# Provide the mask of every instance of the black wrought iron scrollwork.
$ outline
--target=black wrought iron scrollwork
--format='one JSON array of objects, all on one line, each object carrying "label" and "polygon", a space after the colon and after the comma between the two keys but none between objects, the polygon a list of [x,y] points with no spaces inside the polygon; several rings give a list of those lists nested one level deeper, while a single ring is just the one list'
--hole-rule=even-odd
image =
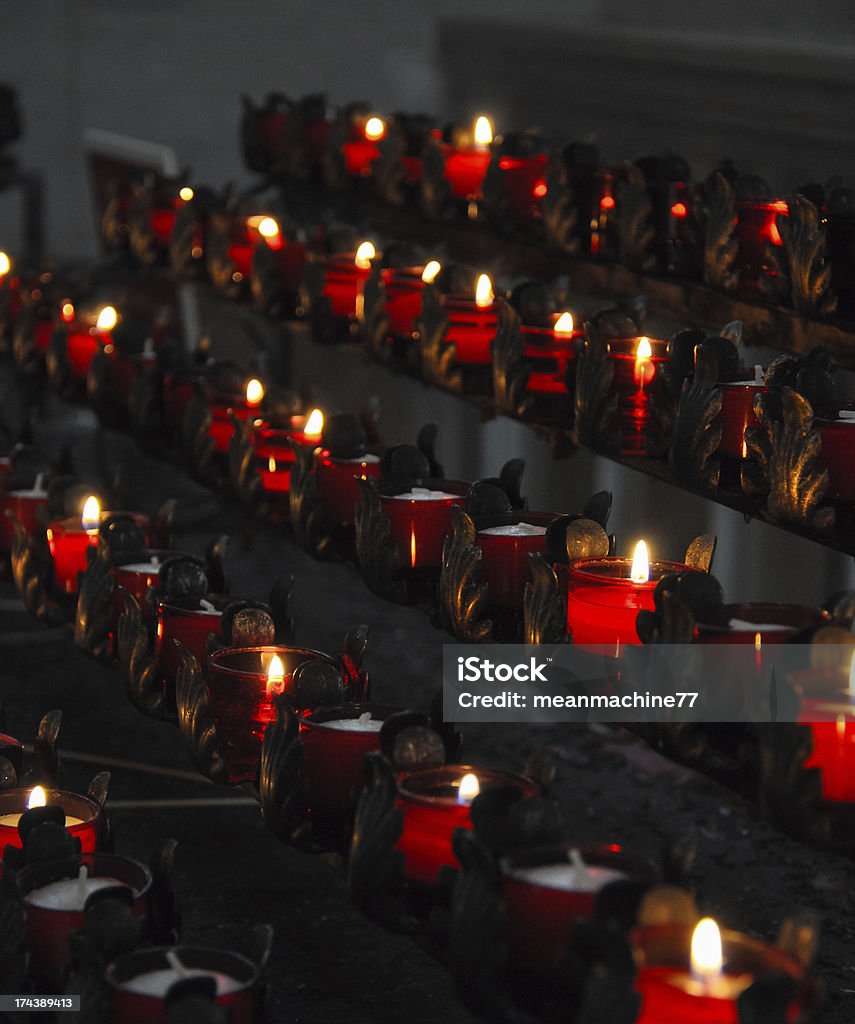
[{"label": "black wrought iron scrollwork", "polygon": [[813,411],[807,399],[791,388],[785,387],[780,390],[780,417],[776,416],[776,405],[771,394],[755,396],[754,409],[759,424],[745,428],[744,436],[747,455],[741,467],[742,488],[747,494],[765,497],[767,514],[773,522],[821,531],[832,528],[835,520],[834,508],[822,504],[828,488],[828,473],[820,461],[821,439],[813,424]]},{"label": "black wrought iron scrollwork", "polygon": [[430,220],[439,220],[447,210],[451,196],[450,186],[445,176],[445,159],[439,141],[430,137],[426,142],[421,154],[421,165],[422,171],[419,186],[419,200],[422,213]]},{"label": "black wrought iron scrollwork", "polygon": [[524,644],[557,644],[567,642],[567,598],[560,585],[555,568],[539,553],[529,554],[532,581],[526,584],[523,603],[524,617]]},{"label": "black wrought iron scrollwork", "polygon": [[776,218],[782,246],[767,246],[765,255],[770,270],[760,278],[760,288],[766,298],[776,302],[788,299],[798,314],[813,317],[829,316],[836,311],[837,299],[831,288],[831,265],[827,257],[826,231],[817,208],[806,196],[796,195],[788,199],[788,215]]},{"label": "black wrought iron scrollwork", "polygon": [[45,534],[38,531],[28,532],[9,509],[6,514],[12,522],[13,532],[10,556],[12,575],[16,588],[28,613],[37,619],[49,625],[59,625],[67,620],[67,615],[60,605],[54,592],[53,563]]},{"label": "black wrought iron scrollwork", "polygon": [[215,722],[210,710],[207,689],[198,662],[191,652],[179,641],[174,640],[179,658],[175,689],[179,728],[186,747],[191,758],[199,771],[214,782],[225,783],[227,775]]},{"label": "black wrought iron scrollwork", "polygon": [[417,319],[418,345],[421,372],[425,380],[455,392],[462,391],[462,375],[457,362],[455,345],[446,341],[449,318],[443,304],[439,290],[433,284],[426,284],[422,293],[422,311]]},{"label": "black wrought iron scrollwork", "polygon": [[317,488],[314,467],[314,452],[310,447],[296,443],[293,439],[289,439],[289,444],[294,454],[295,460],[291,467],[289,493],[290,521],[294,536],[301,548],[314,556],[320,555],[329,543],[329,536],[325,526],[324,511],[317,495]]},{"label": "black wrought iron scrollwork", "polygon": [[733,270],[738,250],[738,240],[736,236],[736,201],[734,187],[721,172],[715,172],[706,183],[702,199],[698,200],[698,219],[704,226],[703,280],[707,285],[729,292],[738,286],[738,274]]},{"label": "black wrought iron scrollwork", "polygon": [[87,550],[88,565],[81,577],[74,620],[74,642],[78,648],[95,659],[103,660],[112,654],[113,599],[116,581],[110,570],[111,564],[110,549],[103,535],[99,540],[97,548]]},{"label": "black wrought iron scrollwork", "polygon": [[181,433],[183,450],[190,466],[201,480],[210,480],[214,475],[215,444],[211,436],[212,414],[207,398],[202,390],[197,386],[185,409]]},{"label": "black wrought iron scrollwork", "polygon": [[644,173],[634,164],[626,164],[623,178],[618,185],[618,213],[616,219],[620,262],[626,267],[639,273],[650,272],[655,266],[656,259],[654,250],[655,234],[652,222],[652,205]]},{"label": "black wrought iron scrollwork", "polygon": [[483,605],[486,598],[486,585],[480,581],[480,570],[483,554],[477,543],[477,532],[473,519],[462,509],[456,506],[451,511],[453,532],[444,541],[440,582],[440,602],[444,617],[455,637],[462,642],[477,643],[486,641],[491,636],[492,624],[490,620],[482,618]]},{"label": "black wrought iron scrollwork", "polygon": [[386,125],[386,130],[382,138],[376,143],[379,155],[372,165],[372,175],[375,188],[382,199],[391,205],[396,206],[402,205],[405,198],[403,186],[405,178],[405,171],[403,159],[405,152],[405,136],[393,119],[388,119]]},{"label": "black wrought iron scrollwork", "polygon": [[402,564],[397,547],[392,541],[392,526],[388,515],[383,511],[380,496],[373,480],[358,481],[361,497],[355,511],[356,554],[363,579],[372,591],[399,603],[406,601],[407,589],[402,574]]},{"label": "black wrought iron scrollwork", "polygon": [[572,188],[569,183],[566,169],[563,159],[556,154],[549,158],[545,173],[546,194],[541,198],[540,207],[544,233],[548,246],[559,251],[572,254],[578,251],[580,243],[576,230],[578,221],[578,213]]},{"label": "black wrought iron scrollwork", "polygon": [[701,344],[695,348],[695,371],[691,380],[684,382],[677,408],[669,457],[669,465],[675,477],[691,486],[706,490],[716,490],[720,473],[720,464],[714,457],[721,440],[723,426],[717,420],[722,404],[722,391],[717,385],[719,373],[718,359],[712,346]]},{"label": "black wrought iron scrollwork", "polygon": [[144,621],[139,604],[132,594],[121,588],[118,593],[121,609],[117,630],[117,647],[119,674],[124,683],[127,696],[134,707],[148,715],[159,717],[162,712],[164,692],[160,675],[157,670],[150,630]]},{"label": "black wrought iron scrollwork", "polygon": [[524,418],[529,413],[533,403],[533,397],[527,391],[531,371],[524,359],[524,341],[520,328],[520,315],[508,304],[503,304],[498,313],[496,333],[492,346],[493,388],[494,401],[498,410],[507,414]]},{"label": "black wrought iron scrollwork", "polygon": [[489,163],[482,182],[482,198],[484,211],[491,225],[496,232],[503,235],[510,235],[514,229],[514,220],[512,210],[511,197],[508,186],[506,175],[501,165],[501,158],[498,153],[494,153]]},{"label": "black wrought iron scrollwork", "polygon": [[389,336],[389,326],[390,320],[388,312],[386,290],[380,267],[374,264],[364,284],[362,299],[362,314],[359,320],[360,337],[372,355],[382,362],[388,362],[392,354],[392,349]]},{"label": "black wrought iron scrollwork", "polygon": [[233,431],[229,440],[228,455],[229,478],[241,503],[247,511],[255,515],[263,515],[265,511],[265,495],[262,478],[258,468],[257,457],[250,438],[249,427],[247,423],[239,419],[232,412],[231,417]]},{"label": "black wrought iron scrollwork", "polygon": [[303,746],[299,733],[299,717],[284,694],[274,698],[276,718],[266,727],[262,744],[259,780],[259,794],[262,816],[268,828],[278,837],[295,845],[303,845],[308,838],[311,828],[308,811],[308,797],[306,779],[302,772]]},{"label": "black wrought iron scrollwork", "polygon": [[614,374],[614,365],[609,355],[609,345],[596,326],[588,325],[587,338],[576,362],[574,403],[575,407],[574,432],[580,443],[593,448],[614,451],[618,450],[621,436],[617,413],[618,397],[613,388]]},{"label": "black wrought iron scrollwork", "polygon": [[807,840],[825,842],[830,838],[829,821],[823,808],[821,770],[817,768],[806,768],[805,764],[813,750],[813,736],[810,726],[787,722],[757,724],[755,734],[759,801],[764,812],[787,831]]}]

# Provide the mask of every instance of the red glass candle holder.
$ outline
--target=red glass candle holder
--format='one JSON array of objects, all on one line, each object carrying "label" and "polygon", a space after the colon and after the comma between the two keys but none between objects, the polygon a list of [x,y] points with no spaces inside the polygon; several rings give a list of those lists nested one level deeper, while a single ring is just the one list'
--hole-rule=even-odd
[{"label": "red glass candle holder", "polygon": [[828,472],[829,482],[829,496],[838,501],[850,503],[855,502],[855,474],[852,469],[855,465],[855,412],[851,412],[851,420],[840,414],[850,410],[841,410],[834,412],[828,411],[816,417],[814,422],[822,443],[821,458]]},{"label": "red glass candle holder", "polygon": [[[482,552],[481,581],[487,585],[486,598],[486,613],[507,628],[512,628],[522,615],[525,586],[531,579],[529,556],[536,552],[546,554],[546,529],[558,514],[541,512],[515,512],[479,520],[476,541]],[[538,532],[523,531],[527,526]]]},{"label": "red glass candle holder", "polygon": [[463,507],[470,485],[460,481],[428,479],[419,482],[417,487],[437,496],[420,498],[409,496],[415,493],[412,485],[381,484],[380,489],[382,508],[391,521],[391,541],[398,549],[401,565],[413,570],[438,571],[441,565],[444,538],[452,533],[451,508],[455,505]]},{"label": "red glass candle holder", "polygon": [[277,426],[258,420],[250,429],[250,440],[256,455],[263,488],[268,494],[281,496],[287,500],[290,490],[291,471],[296,459],[290,442],[313,449],[321,443],[322,433],[310,434],[304,432],[308,417],[299,415],[291,416],[289,426]]},{"label": "red glass candle holder", "polygon": [[341,149],[344,160],[347,175],[354,178],[369,178],[373,171],[373,165],[379,158],[380,152],[376,142],[357,134],[351,139],[343,144]]},{"label": "red glass candle holder", "polygon": [[6,514],[9,510],[28,533],[36,533],[41,529],[39,518],[40,511],[48,507],[48,497],[46,492],[40,489],[23,489],[4,492],[0,491],[0,551],[10,552],[14,528],[12,522]]},{"label": "red glass candle holder", "polygon": [[566,579],[568,588],[567,617],[568,632],[572,635],[574,644],[591,646],[602,645],[616,650],[623,646],[640,644],[636,628],[636,617],[641,609],[654,610],[653,593],[660,579],[667,574],[698,571],[687,565],[668,561],[650,562],[649,579],[644,582],[633,582],[630,577],[632,559],[608,555],[602,558],[583,558],[574,562],[568,567],[561,567],[561,575]]},{"label": "red glass candle holder", "polygon": [[584,337],[584,331],[574,329],[568,333],[556,332],[553,325],[541,326],[523,324],[521,328],[524,344],[524,357],[531,370],[526,391],[540,398],[556,398],[564,401],[568,396],[567,375],[575,365],[579,347]]},{"label": "red glass candle holder", "polygon": [[681,925],[664,925],[637,929],[633,934],[632,940],[639,969],[635,986],[642,999],[642,1008],[637,1024],[738,1024],[736,1001],[739,993],[756,979],[771,975],[786,974],[795,984],[795,994],[786,1018],[792,1024],[805,1024],[813,1020],[817,1004],[817,991],[814,983],[797,963],[782,951],[741,934],[724,930],[721,934],[725,979],[732,979],[731,992],[726,998],[705,993],[703,983],[693,979],[690,964],[692,929]]},{"label": "red glass candle holder", "polygon": [[456,348],[456,363],[490,367],[492,363],[492,342],[495,337],[498,319],[498,312],[503,300],[495,298],[487,305],[481,306],[472,298],[459,295],[449,295],[444,297],[443,304],[448,317],[448,325],[445,338],[446,344],[454,344]]},{"label": "red glass candle holder", "polygon": [[813,751],[804,763],[804,767],[820,769],[823,799],[831,803],[855,804],[855,704],[847,700],[827,700],[804,698],[798,722],[810,725],[813,737]]},{"label": "red glass candle holder", "polygon": [[[80,865],[74,860],[41,862],[23,868],[17,876],[17,884],[23,896],[26,922],[26,941],[29,952],[30,973],[46,991],[61,991],[65,975],[71,963],[69,940],[71,934],[84,928],[86,901],[97,891],[120,886],[130,891],[130,907],[140,921],[146,917],[148,895],[152,882],[151,874],[143,865],[127,858],[104,854],[86,854],[80,860]],[[80,877],[81,867],[85,877]]]},{"label": "red glass candle holder", "polygon": [[502,890],[505,906],[509,958],[516,968],[540,974],[550,974],[567,967],[574,926],[578,920],[592,920],[597,893],[611,882],[653,883],[655,875],[650,865],[630,857],[617,845],[583,846],[575,849],[590,871],[580,871],[570,859],[574,849],[570,844],[529,849],[505,857],[500,864]]},{"label": "red glass candle holder", "polygon": [[510,215],[514,222],[522,226],[527,225],[540,218],[540,200],[546,195],[547,189],[545,178],[548,156],[545,152],[527,155],[504,155],[499,158],[498,165],[504,176],[504,183],[507,194]]},{"label": "red glass candle holder", "polygon": [[621,450],[623,455],[643,455],[647,453],[645,435],[649,418],[649,387],[660,367],[667,360],[668,342],[648,337],[652,355],[646,358],[640,357],[638,353],[641,338],[629,339],[612,339],[609,343],[610,356],[614,366],[614,387],[618,396],[618,416],[621,427]]},{"label": "red glass candle holder", "polygon": [[331,526],[341,529],[351,529],[354,525],[355,509],[361,499],[357,479],[380,478],[380,460],[378,456],[368,453],[358,458],[346,459],[333,458],[328,450],[319,448],[315,451],[314,462],[317,498],[324,507],[326,520]]},{"label": "red glass candle holder", "polygon": [[157,588],[162,567],[168,559],[178,557],[191,557],[172,550],[151,550],[147,549],[143,558],[130,562],[125,562],[111,566],[110,571],[114,578],[116,587],[120,587],[132,594],[141,605],[145,600],[149,588]]},{"label": "red glass candle holder", "polygon": [[[335,660],[323,653],[308,649],[280,646],[264,646],[249,648],[229,648],[213,653],[208,660],[206,679],[212,714],[215,720],[229,783],[236,784],[256,781],[262,740],[267,725],[275,719],[274,697],[277,693],[288,692],[295,670],[305,662],[320,661],[336,666]],[[284,670],[282,681],[271,686],[268,682],[268,672],[273,656],[279,656]]]},{"label": "red glass candle holder", "polygon": [[443,144],[441,148],[445,163],[445,179],[449,183],[451,194],[454,199],[465,201],[478,201],[482,199],[484,178],[492,158],[492,152],[489,146],[462,146]]},{"label": "red glass candle holder", "polygon": [[170,704],[174,704],[174,686],[177,672],[180,662],[174,641],[180,641],[193,655],[204,671],[208,657],[208,638],[211,633],[219,633],[223,609],[233,599],[223,595],[207,595],[204,599],[193,597],[175,597],[163,598],[158,602],[155,653],[157,668],[168,696]]},{"label": "red glass candle holder", "polygon": [[195,977],[211,976],[216,984],[215,1002],[227,1011],[230,1024],[254,1024],[260,1002],[260,976],[258,966],[245,957],[229,951],[192,947],[176,947],[170,950],[163,948],[140,949],[117,958],[107,969],[105,977],[111,992],[110,1007],[111,1019],[120,1024],[159,1024],[167,1019],[166,1001],[169,990],[176,983]]},{"label": "red glass candle holder", "polygon": [[386,293],[386,307],[389,320],[389,332],[393,337],[411,339],[416,329],[415,323],[422,310],[422,295],[424,284],[422,277],[425,267],[388,268],[383,271],[383,277]]},{"label": "red glass candle holder", "polygon": [[66,335],[66,356],[69,370],[71,375],[80,381],[86,380],[93,357],[98,350],[112,343],[112,334],[107,331],[100,331],[96,328],[83,325],[70,325]]},{"label": "red glass candle holder", "polygon": [[744,434],[746,428],[756,426],[757,422],[753,406],[755,397],[759,394],[768,394],[768,389],[763,384],[752,381],[738,381],[734,382],[719,382],[718,386],[722,394],[722,407],[716,421],[722,425],[722,435],[718,453],[723,456],[740,461],[747,456]]},{"label": "red glass candle holder", "polygon": [[[58,588],[66,593],[76,593],[78,588],[78,575],[86,570],[88,563],[87,551],[98,546],[98,529],[84,529],[80,517],[69,517],[51,522],[46,531],[49,548],[53,560],[55,581]],[[151,537],[151,524],[148,518],[141,514],[131,514],[134,520],[147,536]],[[124,514],[103,509],[100,513],[100,524],[113,516]]]},{"label": "red glass candle holder", "polygon": [[[354,809],[358,792],[365,782],[364,757],[368,752],[380,750],[380,727],[385,719],[400,709],[366,702],[319,709],[305,714],[300,723],[300,736],[303,746],[303,769],[307,782],[310,814],[338,818]],[[371,716],[370,722],[360,724],[360,720],[366,713]]]},{"label": "red glass candle holder", "polygon": [[[61,807],[66,816],[65,829],[80,840],[82,853],[94,853],[99,846],[102,821],[102,808],[94,801],[83,795],[45,787],[46,804]],[[9,846],[19,849],[23,846],[17,827],[21,816],[27,811],[32,789],[18,788],[0,791],[0,860],[5,848]]]},{"label": "red glass candle holder", "polygon": [[738,250],[733,269],[738,274],[741,290],[752,297],[761,298],[759,286],[761,275],[770,273],[770,266],[765,252],[768,246],[779,247],[783,245],[777,222],[779,216],[788,216],[789,210],[787,202],[782,200],[746,200],[737,202],[736,236],[738,243]]},{"label": "red glass candle holder", "polygon": [[480,792],[492,786],[514,787],[523,798],[539,795],[540,787],[533,781],[521,776],[496,770],[457,765],[447,765],[439,768],[427,768],[406,774],[399,780],[399,793],[396,803],[403,813],[403,829],[396,848],[404,854],[404,875],[408,881],[420,886],[435,886],[442,866],[457,867],[458,863],[452,849],[452,835],[457,828],[471,829],[470,801],[459,802],[458,793],[464,776],[471,774],[477,776]]},{"label": "red glass candle holder", "polygon": [[322,293],[329,301],[331,313],[334,317],[352,322],[357,319],[357,303],[371,270],[370,265],[358,266],[356,262],[356,252],[328,256],[323,260],[324,278]]},{"label": "red glass candle holder", "polygon": [[230,440],[234,432],[233,415],[238,421],[245,422],[260,416],[260,402],[249,403],[245,394],[225,394],[211,391],[208,400],[212,418],[209,433],[217,452],[223,455],[228,453]]},{"label": "red glass candle holder", "polygon": [[800,632],[817,627],[829,618],[827,614],[818,608],[788,604],[770,603],[738,603],[722,605],[702,623],[698,623],[695,630],[695,642],[712,644],[756,644],[758,636],[763,647],[788,642]]}]

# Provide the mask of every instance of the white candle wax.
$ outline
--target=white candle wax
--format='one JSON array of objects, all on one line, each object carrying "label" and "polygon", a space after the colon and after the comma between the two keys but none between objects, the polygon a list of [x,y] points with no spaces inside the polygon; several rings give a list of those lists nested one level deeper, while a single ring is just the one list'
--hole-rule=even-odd
[{"label": "white candle wax", "polygon": [[217,996],[233,993],[243,987],[243,983],[234,977],[217,972],[185,968],[180,970],[170,967],[166,967],[135,976],[122,983],[122,988],[127,991],[142,995],[161,998],[165,997],[169,989],[178,982],[190,978],[211,977],[215,979]]},{"label": "white candle wax", "polygon": [[769,632],[777,632],[793,630],[793,627],[782,624],[774,623],[758,623],[731,617],[728,622],[729,628],[742,631]]},{"label": "white candle wax", "polygon": [[523,522],[518,523],[487,528],[478,532],[482,534],[492,536],[510,536],[514,537],[533,536],[541,536],[546,534],[546,527]]},{"label": "white candle wax", "polygon": [[98,890],[119,885],[130,888],[116,878],[108,877],[81,877],[60,880],[33,890],[25,896],[25,902],[35,907],[60,911],[82,911],[90,895]]},{"label": "white candle wax", "polygon": [[580,869],[573,862],[558,863],[516,868],[510,873],[513,878],[530,884],[567,892],[596,893],[610,883],[627,878],[626,873],[617,869],[598,865],[586,865]]},{"label": "white candle wax", "polygon": [[382,720],[376,719],[372,719],[370,712],[367,712],[357,718],[343,719],[338,719],[315,723],[319,726],[343,731],[366,732],[379,732],[383,724]]},{"label": "white candle wax", "polygon": [[[0,816],[0,827],[12,827],[17,828],[19,822],[22,815],[25,811],[9,813]],[[72,816],[66,815],[65,826],[67,828],[78,825],[83,824],[83,819]]]},{"label": "white candle wax", "polygon": [[397,500],[433,500],[449,498],[462,498],[463,496],[450,492],[419,487],[413,487],[410,491],[389,496]]},{"label": "white candle wax", "polygon": [[336,459],[334,461],[351,464],[376,464],[380,462],[380,457],[374,454],[366,454],[360,457],[345,459]]},{"label": "white candle wax", "polygon": [[159,572],[161,566],[159,560],[155,558],[147,562],[127,564],[116,567],[122,571],[142,574]]},{"label": "white candle wax", "polygon": [[48,496],[46,491],[35,489],[29,490],[18,490],[10,492],[9,496],[13,498],[24,499],[37,499],[46,500]]}]

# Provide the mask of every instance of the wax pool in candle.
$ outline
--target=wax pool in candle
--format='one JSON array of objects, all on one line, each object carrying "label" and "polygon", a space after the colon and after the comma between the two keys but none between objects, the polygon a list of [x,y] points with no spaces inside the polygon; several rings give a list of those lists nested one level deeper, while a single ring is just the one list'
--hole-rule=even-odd
[{"label": "wax pool in candle", "polygon": [[356,458],[341,459],[333,457],[328,450],[318,449],[315,453],[314,463],[317,494],[320,501],[325,506],[325,517],[331,524],[344,528],[350,528],[354,525],[355,510],[360,498],[358,479],[378,478],[380,474],[380,457],[369,452]]},{"label": "wax pool in candle", "polygon": [[163,998],[175,983],[191,978],[212,977],[216,983],[216,996],[223,996],[237,991],[244,986],[239,980],[222,973],[191,969],[178,970],[168,967],[138,975],[123,983],[123,988],[132,993]]},{"label": "wax pool in candle", "polygon": [[450,492],[439,490],[433,490],[429,488],[414,487],[409,491],[389,496],[395,500],[409,500],[420,501],[437,500],[449,498],[460,498],[460,495]]},{"label": "wax pool in candle", "polygon": [[29,892],[24,899],[27,904],[43,909],[62,911],[82,911],[89,897],[101,889],[125,885],[119,879],[107,877],[88,877],[84,876],[56,881]]},{"label": "wax pool in candle", "polygon": [[492,527],[479,531],[479,535],[496,536],[510,536],[515,537],[538,536],[546,535],[546,527],[523,522],[521,523]]},{"label": "wax pool in candle", "polygon": [[596,893],[609,884],[627,877],[625,872],[614,868],[595,865],[587,865],[579,854],[578,861],[515,868],[510,873],[513,878],[534,885],[565,892]]},{"label": "wax pool in candle", "polygon": [[343,731],[362,732],[379,732],[383,724],[382,720],[372,719],[370,712],[366,712],[355,719],[340,719],[318,723],[318,727]]},{"label": "wax pool in candle", "polygon": [[[0,827],[14,827],[16,830],[21,817],[26,811],[24,811],[0,815]],[[83,824],[83,819],[68,815],[66,815],[65,824],[65,828]]]}]

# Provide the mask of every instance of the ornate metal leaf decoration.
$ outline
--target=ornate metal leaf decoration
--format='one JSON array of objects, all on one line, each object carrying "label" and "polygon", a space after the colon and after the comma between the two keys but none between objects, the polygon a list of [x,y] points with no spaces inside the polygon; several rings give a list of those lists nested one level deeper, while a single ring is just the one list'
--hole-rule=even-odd
[{"label": "ornate metal leaf decoration", "polygon": [[172,540],[174,520],[178,502],[175,498],[165,500],[156,513],[153,526],[157,541],[157,545],[167,549],[172,547]]},{"label": "ornate metal leaf decoration", "polygon": [[199,665],[192,653],[180,641],[174,640],[179,656],[179,667],[176,674],[176,697],[179,727],[187,750],[199,771],[214,782],[224,783],[226,779],[225,765],[220,751],[216,725],[210,710],[207,689]]},{"label": "ornate metal leaf decoration", "polygon": [[570,563],[582,558],[599,557],[604,557],[609,554],[610,546],[610,539],[603,525],[591,519],[582,518],[571,521],[567,526],[565,538],[565,543],[568,559]]},{"label": "ornate metal leaf decoration", "polygon": [[376,145],[380,155],[372,166],[372,175],[375,187],[383,200],[393,206],[401,206],[405,198],[403,188],[405,173],[403,158],[405,151],[405,142],[403,134],[391,118],[387,123],[385,134]]},{"label": "ornate metal leaf decoration", "polygon": [[709,573],[711,570],[717,544],[717,539],[715,535],[707,534],[694,538],[687,548],[684,560],[685,564]]},{"label": "ornate metal leaf decoration", "polygon": [[159,254],[151,223],[153,207],[151,188],[138,187],[135,191],[134,197],[130,207],[128,219],[128,236],[130,248],[135,260],[143,267],[152,267],[158,260]]},{"label": "ornate metal leaf decoration", "polygon": [[38,779],[56,785],[60,778],[60,759],[57,746],[62,720],[62,711],[57,708],[46,713],[40,721],[34,745],[34,750],[38,763]]},{"label": "ornate metal leaf decoration", "polygon": [[736,215],[735,193],[732,185],[722,173],[716,171],[706,184],[700,218],[704,226],[704,256],[703,279],[707,285],[727,291],[733,291],[738,283],[738,274],[732,269],[738,250],[738,240],[735,233]]},{"label": "ornate metal leaf decoration", "polygon": [[153,853],[149,864],[152,875],[152,884],[148,904],[148,937],[155,945],[172,945],[178,942],[180,937],[180,915],[173,886],[174,864],[177,841],[170,838],[164,840]]},{"label": "ornate metal leaf decoration", "polygon": [[391,521],[383,510],[379,494],[373,480],[359,480],[361,499],[355,510],[356,553],[362,577],[371,590],[390,600],[401,602],[406,601],[407,593],[406,583],[402,577],[400,554],[396,545],[392,544]]},{"label": "ornate metal leaf decoration", "polygon": [[438,220],[443,216],[449,203],[451,193],[450,186],[445,176],[445,159],[439,142],[429,137],[421,153],[420,206],[423,214],[430,220]]},{"label": "ornate metal leaf decoration", "polygon": [[369,677],[365,661],[369,635],[369,626],[362,624],[351,630],[345,636],[342,647],[342,652],[338,660],[341,671],[342,680],[347,700],[357,702],[369,699]]},{"label": "ornate metal leaf decoration", "polygon": [[482,183],[483,205],[492,227],[499,233],[505,235],[511,234],[514,228],[514,223],[511,208],[511,199],[505,173],[501,167],[501,161],[498,154],[494,154],[489,163]]},{"label": "ornate metal leaf decoration", "polygon": [[766,257],[771,265],[772,273],[761,277],[760,286],[765,296],[773,301],[779,301],[787,292],[794,309],[803,316],[829,316],[836,311],[837,299],[830,287],[831,265],[827,259],[826,233],[816,206],[804,196],[798,195],[788,198],[789,216],[778,216],[777,225],[783,246],[767,246]]},{"label": "ornate metal leaf decoration", "polygon": [[102,538],[99,542],[96,554],[91,548],[87,551],[88,567],[81,577],[74,623],[74,640],[77,647],[93,658],[104,659],[111,654],[111,633],[113,618],[113,599],[115,580],[110,571],[110,560],[108,547]]},{"label": "ornate metal leaf decoration", "polygon": [[529,554],[533,582],[526,584],[524,598],[524,630],[523,643],[528,644],[559,644],[568,642],[567,629],[567,603],[566,594],[562,592],[556,571],[546,560],[540,552]]},{"label": "ornate metal leaf decoration", "polygon": [[392,354],[392,348],[389,337],[389,317],[387,309],[387,298],[385,285],[380,267],[374,264],[364,284],[362,314],[360,321],[360,335],[363,342],[374,356],[382,362],[388,362]]},{"label": "ornate metal leaf decoration", "polygon": [[13,581],[28,613],[49,625],[58,625],[67,619],[52,594],[53,564],[45,535],[38,531],[28,532],[16,518],[10,509],[5,512],[13,524],[13,532],[10,557]]},{"label": "ornate metal leaf decoration", "polygon": [[442,303],[439,291],[432,283],[424,286],[422,294],[422,311],[417,320],[421,372],[425,380],[456,392],[462,391],[462,375],[456,360],[456,345],[445,341],[448,325],[448,316]]},{"label": "ornate metal leaf decoration", "polygon": [[276,718],[265,730],[262,744],[259,783],[259,793],[262,816],[268,828],[281,839],[293,841],[305,834],[309,826],[306,783],[302,773],[303,745],[299,735],[299,719],[285,694],[274,697]]},{"label": "ornate metal leaf decoration", "polygon": [[456,638],[462,642],[471,643],[485,642],[490,636],[492,625],[491,621],[480,617],[487,590],[486,584],[480,582],[480,570],[483,554],[476,541],[477,533],[473,519],[462,509],[456,506],[451,509],[453,533],[444,540],[440,586],[440,600],[445,619]]},{"label": "ornate metal leaf decoration", "polygon": [[618,214],[616,220],[619,248],[619,262],[638,273],[648,272],[655,267],[655,254],[653,249],[655,234],[651,221],[652,205],[643,172],[635,164],[626,164],[624,178],[618,185]]},{"label": "ornate metal leaf decoration", "polygon": [[620,427],[616,416],[618,400],[617,395],[613,390],[614,365],[609,356],[609,345],[594,325],[589,325],[588,337],[576,362],[574,431],[580,443],[593,448],[615,451],[620,447]]},{"label": "ornate metal leaf decoration", "polygon": [[339,113],[331,126],[322,160],[324,182],[327,188],[332,191],[342,191],[349,182],[343,150],[343,146],[349,141],[351,130],[352,119],[350,110],[346,109]]},{"label": "ornate metal leaf decoration", "polygon": [[813,751],[813,736],[809,726],[786,722],[760,723],[756,727],[756,745],[758,761],[759,800],[762,808],[772,819],[787,831],[804,839],[821,842],[828,839],[828,820],[823,811],[821,772],[818,768],[805,768],[805,762]]},{"label": "ornate metal leaf decoration", "polygon": [[677,409],[669,458],[669,465],[676,478],[691,486],[706,490],[716,490],[720,473],[720,463],[713,457],[719,446],[722,434],[722,424],[716,421],[722,406],[722,391],[717,385],[718,375],[718,363],[714,349],[710,345],[699,344],[695,351],[695,372],[693,378],[684,382]]},{"label": "ornate metal leaf decoration", "polygon": [[524,360],[524,342],[520,327],[520,315],[508,304],[503,304],[499,311],[496,334],[492,347],[493,389],[495,405],[500,412],[524,418],[530,410],[533,400],[532,396],[527,393],[530,371]]},{"label": "ornate metal leaf decoration", "polygon": [[121,609],[117,630],[117,648],[120,676],[123,680],[128,698],[135,708],[148,715],[159,717],[162,711],[164,695],[163,685],[157,670],[149,631],[143,620],[141,609],[134,596],[120,587],[119,594]]},{"label": "ornate metal leaf decoration", "polygon": [[315,556],[321,553],[330,541],[325,529],[323,508],[317,497],[313,450],[307,446],[297,444],[294,440],[289,438],[289,444],[295,456],[295,460],[291,467],[289,497],[290,520],[295,539],[304,550]]},{"label": "ornate metal leaf decoration", "polygon": [[766,494],[766,509],[770,519],[778,523],[819,530],[829,529],[835,522],[835,509],[820,505],[828,488],[828,473],[820,461],[821,437],[813,425],[813,412],[808,400],[791,388],[783,387],[780,392],[781,420],[774,419],[774,407],[769,395],[756,395],[754,406],[759,425],[745,429],[747,457],[742,466],[742,485],[747,494]]},{"label": "ornate metal leaf decoration", "polygon": [[207,399],[201,389],[197,388],[186,406],[182,426],[182,443],[185,455],[190,466],[201,479],[210,480],[214,474],[215,443],[210,435],[212,415]]},{"label": "ornate metal leaf decoration", "polygon": [[188,278],[200,276],[200,272],[204,267],[204,261],[193,253],[203,216],[199,200],[195,197],[189,201],[182,202],[177,210],[169,248],[169,259],[172,271],[180,278]]},{"label": "ornate metal leaf decoration", "polygon": [[262,513],[265,495],[255,453],[250,438],[248,423],[240,420],[232,413],[233,432],[229,440],[228,457],[229,473],[232,484],[243,506],[252,513],[257,514]]},{"label": "ornate metal leaf decoration", "polygon": [[543,228],[547,243],[552,248],[565,253],[574,253],[579,250],[580,241],[576,233],[578,213],[572,188],[569,183],[564,163],[559,155],[553,153],[548,162],[545,174],[545,181],[547,191],[540,204]]},{"label": "ornate metal leaf decoration", "polygon": [[397,786],[394,770],[381,754],[373,752],[366,755],[367,782],[361,793],[357,808],[348,864],[348,881],[352,898],[367,916],[391,926],[404,926],[404,902],[403,853],[394,849],[402,831],[404,814],[395,805]]}]

